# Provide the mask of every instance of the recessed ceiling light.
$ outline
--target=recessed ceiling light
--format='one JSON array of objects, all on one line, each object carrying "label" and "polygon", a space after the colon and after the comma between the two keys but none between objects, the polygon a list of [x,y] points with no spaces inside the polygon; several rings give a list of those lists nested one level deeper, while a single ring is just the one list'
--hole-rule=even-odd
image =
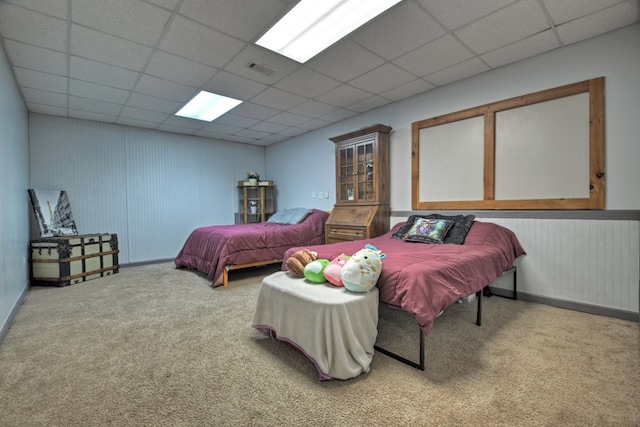
[{"label": "recessed ceiling light", "polygon": [[175,115],[190,118],[211,122],[228,111],[240,104],[243,101],[204,91],[201,91],[175,114]]},{"label": "recessed ceiling light", "polygon": [[303,63],[335,43],[402,0],[302,0],[259,39],[256,44]]}]

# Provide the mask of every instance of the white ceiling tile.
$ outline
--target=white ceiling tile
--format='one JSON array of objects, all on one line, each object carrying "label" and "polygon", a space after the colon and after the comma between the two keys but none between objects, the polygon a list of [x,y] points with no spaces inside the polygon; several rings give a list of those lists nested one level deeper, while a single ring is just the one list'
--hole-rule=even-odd
[{"label": "white ceiling tile", "polygon": [[59,18],[66,19],[67,17],[67,6],[68,0],[49,0],[45,1],[39,0],[4,0],[5,2],[17,5],[29,9]]},{"label": "white ceiling tile", "polygon": [[126,106],[121,110],[120,116],[138,120],[142,120],[148,122],[162,123],[171,116],[168,114],[135,108]]},{"label": "white ceiling tile", "polygon": [[517,0],[484,0],[480,1],[458,0],[418,0],[437,20],[451,30],[455,29],[498,10],[515,2]]},{"label": "white ceiling tile", "polygon": [[337,122],[359,114],[358,112],[353,111],[345,109],[340,109],[340,110],[330,113],[321,117],[320,119],[325,120],[331,122]]},{"label": "white ceiling tile", "polygon": [[160,98],[139,93],[133,92],[127,101],[127,105],[131,107],[154,111],[164,113],[173,114],[179,110],[185,104],[183,103]]},{"label": "white ceiling tile", "polygon": [[296,127],[308,130],[313,130],[321,128],[325,126],[327,126],[332,123],[330,122],[319,119],[312,119],[305,122],[298,124]]},{"label": "white ceiling tile", "polygon": [[60,76],[22,68],[16,67],[15,66],[14,71],[18,85],[26,87],[60,93],[67,93],[67,78]]},{"label": "white ceiling tile", "polygon": [[167,32],[159,44],[160,49],[174,54],[183,57],[218,68],[222,67],[240,51],[246,43],[177,15],[173,20]]},{"label": "white ceiling tile", "polygon": [[149,122],[141,120],[138,120],[120,116],[117,118],[116,123],[122,125],[142,128],[155,129],[158,127],[158,123],[154,122]]},{"label": "white ceiling tile", "polygon": [[376,95],[358,103],[348,106],[349,109],[360,112],[365,112],[382,106],[391,103],[392,101],[388,99]]},{"label": "white ceiling tile", "polygon": [[305,67],[301,67],[275,84],[275,86],[286,91],[310,98],[312,98],[328,91],[341,84],[337,81],[325,76]]},{"label": "white ceiling tile", "polygon": [[280,124],[272,123],[267,121],[263,121],[256,124],[250,127],[250,129],[270,133],[277,133],[286,129],[288,126]]},{"label": "white ceiling tile", "polygon": [[361,101],[371,96],[371,93],[362,90],[348,85],[342,85],[334,89],[317,97],[317,100],[330,105],[340,107],[344,107]]},{"label": "white ceiling tile", "polygon": [[112,123],[116,123],[116,116],[109,115],[92,112],[84,110],[70,109],[69,110],[69,117],[85,120],[103,122]]},{"label": "white ceiling tile", "polygon": [[456,36],[471,49],[478,54],[484,53],[507,45],[549,28],[550,26],[544,13],[537,0],[523,0],[514,4],[459,29],[455,31]]},{"label": "white ceiling tile", "polygon": [[152,3],[169,10],[173,11],[175,8],[182,0],[147,0],[147,2]]},{"label": "white ceiling tile", "polygon": [[193,135],[211,139],[216,139],[221,140],[229,134],[224,134],[213,132],[202,130],[204,129],[200,129],[195,131]]},{"label": "white ceiling tile", "polygon": [[242,128],[234,126],[219,124],[214,121],[210,123],[200,130],[208,132],[213,132],[219,134],[229,135],[233,134],[242,130]]},{"label": "white ceiling tile", "polygon": [[293,137],[301,135],[307,133],[308,131],[307,129],[303,129],[295,127],[291,127],[284,131],[278,133],[282,135],[289,137]]},{"label": "white ceiling tile", "polygon": [[22,92],[27,103],[35,103],[59,107],[67,107],[67,96],[63,94],[46,91],[35,89],[27,88],[23,88]]},{"label": "white ceiling tile", "polygon": [[568,44],[572,43],[596,36],[620,27],[632,24],[638,21],[639,7],[637,1],[628,1],[585,17],[571,21],[557,27],[557,30],[563,44]]},{"label": "white ceiling tile", "polygon": [[307,62],[306,66],[336,79],[342,82],[345,82],[361,75],[383,64],[385,60],[360,46],[349,39],[345,39],[319,55]]},{"label": "white ceiling tile", "polygon": [[277,134],[272,134],[262,139],[261,142],[271,144],[284,141],[290,139],[290,137],[288,136]]},{"label": "white ceiling tile", "polygon": [[146,62],[151,52],[150,48],[146,46],[79,26],[75,24],[71,26],[71,37],[70,50],[71,54],[130,70],[141,71]]},{"label": "white ceiling tile", "polygon": [[445,34],[445,29],[413,2],[404,1],[374,21],[354,33],[351,38],[363,46],[386,59],[393,59]]},{"label": "white ceiling tile", "polygon": [[576,19],[620,3],[620,0],[564,0],[560,1],[556,0],[543,0],[543,3],[550,15],[555,25],[559,25],[568,21]]},{"label": "white ceiling tile", "polygon": [[441,86],[449,83],[469,77],[483,72],[489,70],[489,67],[477,58],[473,58],[464,62],[426,76],[425,79],[437,86]]},{"label": "white ceiling tile", "polygon": [[164,124],[160,124],[157,129],[161,131],[172,133],[184,134],[187,135],[192,135],[195,133],[196,129],[188,128],[172,125]]},{"label": "white ceiling tile", "polygon": [[91,98],[102,101],[119,104],[124,104],[129,96],[129,91],[95,84],[74,79],[70,79],[69,94],[85,98]]},{"label": "white ceiling tile", "polygon": [[60,107],[40,104],[27,102],[27,107],[30,112],[37,113],[46,114],[56,116],[67,116],[67,107]]},{"label": "white ceiling tile", "polygon": [[171,14],[166,10],[144,2],[127,0],[92,1],[82,0],[72,0],[72,22],[109,34],[150,46],[154,46],[158,41]]},{"label": "white ceiling tile", "polygon": [[113,116],[117,116],[120,112],[123,106],[115,104],[97,100],[78,97],[74,96],[69,96],[69,107],[78,110],[82,110]]},{"label": "white ceiling tile", "polygon": [[495,68],[527,58],[559,47],[560,45],[553,31],[547,30],[507,46],[495,50],[482,55],[481,59],[485,61],[490,67]]},{"label": "white ceiling tile", "polygon": [[232,126],[243,127],[251,127],[259,122],[259,120],[240,116],[236,114],[231,113],[227,113],[214,120],[220,124],[227,124]]},{"label": "white ceiling tile", "polygon": [[271,118],[270,117],[269,121],[275,123],[290,126],[295,126],[299,124],[309,120],[308,116],[304,116],[289,112],[283,112]]},{"label": "white ceiling tile", "polygon": [[229,0],[189,0],[180,7],[179,13],[205,25],[246,41],[252,41],[256,39],[284,13],[285,6],[281,1],[277,0],[245,1]]},{"label": "white ceiling tile", "polygon": [[372,93],[382,92],[407,83],[415,79],[415,76],[390,63],[387,63],[378,68],[350,81],[349,84]]},{"label": "white ceiling tile", "polygon": [[240,115],[240,116],[252,118],[260,120],[265,120],[278,114],[283,110],[281,110],[272,108],[256,104],[249,102],[243,102],[234,109],[234,114]]},{"label": "white ceiling tile", "polygon": [[[19,41],[44,48],[60,51],[65,51],[67,43],[67,30],[66,21],[19,7],[4,2],[0,2],[0,25],[3,37]],[[26,21],[30,25],[25,25]]]},{"label": "white ceiling tile", "polygon": [[398,87],[392,89],[381,94],[383,97],[397,101],[401,100],[414,95],[425,92],[433,88],[433,85],[421,79],[417,79]]},{"label": "white ceiling tile", "polygon": [[[224,69],[229,72],[248,79],[271,85],[285,77],[295,70],[300,67],[300,64],[283,56],[274,53],[257,45],[249,44],[234,58],[229,63]],[[265,65],[276,70],[272,75],[266,75],[259,72],[253,68],[249,68],[248,64],[253,62]]]},{"label": "white ceiling tile", "polygon": [[139,72],[123,69],[83,58],[75,56],[70,56],[70,76],[77,79],[96,83],[117,88],[129,90],[133,88],[139,76]]},{"label": "white ceiling tile", "polygon": [[243,138],[254,139],[260,139],[269,136],[270,134],[266,132],[263,132],[250,129],[244,129],[233,135]]},{"label": "white ceiling tile", "polygon": [[468,49],[452,36],[448,34],[400,57],[392,62],[397,65],[410,72],[418,76],[423,76],[448,67],[472,57],[473,55]]},{"label": "white ceiling tile", "polygon": [[228,72],[221,70],[209,81],[203,86],[203,89],[211,92],[241,100],[247,100],[265,90],[268,86],[264,84],[246,79]]},{"label": "white ceiling tile", "polygon": [[178,126],[183,128],[196,129],[200,129],[208,125],[211,122],[201,120],[188,118],[171,114],[164,122],[163,124],[174,126]]},{"label": "white ceiling tile", "polygon": [[274,87],[270,87],[251,99],[252,102],[262,105],[273,107],[277,109],[286,110],[300,104],[305,101],[305,98],[279,89]]},{"label": "white ceiling tile", "polygon": [[145,73],[157,77],[196,87],[204,85],[215,73],[217,69],[212,67],[181,58],[171,54],[160,51],[156,51],[145,69]]},{"label": "white ceiling tile", "polygon": [[324,115],[329,113],[338,109],[337,107],[323,103],[313,100],[309,100],[293,108],[292,112],[310,117],[316,117]]},{"label": "white ceiling tile", "polygon": [[9,57],[13,65],[24,68],[65,76],[67,75],[67,57],[63,53],[26,44],[9,40],[4,40],[7,57]]},{"label": "white ceiling tile", "polygon": [[136,92],[171,100],[178,102],[184,102],[190,99],[198,93],[197,88],[179,83],[168,81],[144,74],[140,79],[135,88]]}]

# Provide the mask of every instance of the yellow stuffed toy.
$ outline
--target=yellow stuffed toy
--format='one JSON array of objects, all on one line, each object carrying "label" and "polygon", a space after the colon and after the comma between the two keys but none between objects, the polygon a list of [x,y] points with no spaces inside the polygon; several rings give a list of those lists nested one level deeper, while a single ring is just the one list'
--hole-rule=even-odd
[{"label": "yellow stuffed toy", "polygon": [[302,249],[295,252],[285,261],[285,265],[287,269],[290,274],[296,277],[305,278],[304,269],[306,265],[313,261],[317,259],[317,252],[311,251],[307,249]]}]

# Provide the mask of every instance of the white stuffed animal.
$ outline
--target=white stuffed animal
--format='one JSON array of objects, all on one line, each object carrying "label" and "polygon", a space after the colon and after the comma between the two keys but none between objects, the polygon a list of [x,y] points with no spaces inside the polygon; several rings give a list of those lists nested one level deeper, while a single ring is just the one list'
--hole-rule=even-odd
[{"label": "white stuffed animal", "polygon": [[350,291],[365,293],[370,291],[376,285],[382,269],[382,263],[381,259],[386,256],[383,254],[372,245],[367,244],[365,248],[353,254],[345,264],[341,272],[341,277],[344,287]]}]

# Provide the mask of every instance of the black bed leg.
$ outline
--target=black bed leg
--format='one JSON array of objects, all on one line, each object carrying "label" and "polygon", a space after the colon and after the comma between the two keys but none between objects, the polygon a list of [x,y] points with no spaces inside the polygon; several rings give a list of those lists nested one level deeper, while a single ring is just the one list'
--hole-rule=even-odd
[{"label": "black bed leg", "polygon": [[476,322],[478,326],[481,326],[482,310],[482,302],[483,290],[476,292],[477,304],[477,322]]}]

